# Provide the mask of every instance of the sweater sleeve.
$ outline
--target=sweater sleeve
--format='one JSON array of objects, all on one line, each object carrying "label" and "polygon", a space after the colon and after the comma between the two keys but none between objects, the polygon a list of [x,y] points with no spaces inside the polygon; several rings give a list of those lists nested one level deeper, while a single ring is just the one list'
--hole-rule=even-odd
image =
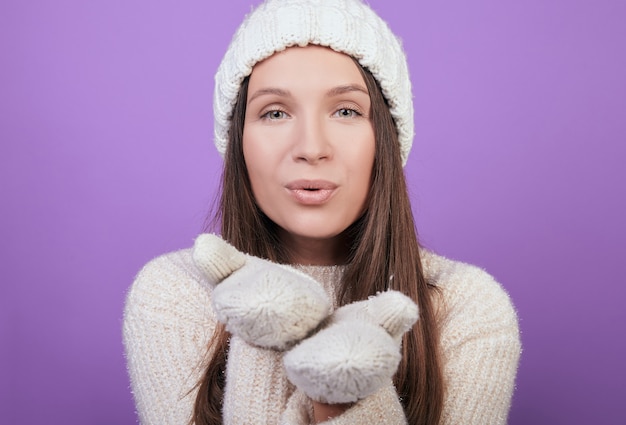
[{"label": "sweater sleeve", "polygon": [[473,425],[506,424],[512,396],[521,348],[517,316],[509,297],[499,284],[484,271],[476,267],[443,259],[446,264],[436,281],[443,294],[442,301],[443,312],[441,334],[444,379],[446,388],[441,424],[449,425],[458,424]]},{"label": "sweater sleeve", "polygon": [[208,291],[192,263],[189,250],[168,254],[151,261],[141,270],[128,293],[124,312],[123,335],[131,386],[139,419],[142,424],[172,424],[183,425],[189,423],[197,391],[195,387],[203,370],[203,362],[207,355],[207,346],[215,326],[215,319],[210,304]]},{"label": "sweater sleeve", "polygon": [[[346,425],[365,424],[388,425],[406,425],[406,419],[394,386],[390,381],[389,384],[383,387],[375,393],[359,401],[339,416],[320,423],[320,425]],[[312,402],[302,391],[296,390],[289,401],[281,419],[281,425],[308,425],[314,423]]]}]

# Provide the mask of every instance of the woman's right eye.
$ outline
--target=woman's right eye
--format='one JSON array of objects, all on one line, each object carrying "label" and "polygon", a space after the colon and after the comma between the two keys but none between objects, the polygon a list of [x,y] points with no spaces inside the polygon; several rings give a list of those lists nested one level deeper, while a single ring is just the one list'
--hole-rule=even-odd
[{"label": "woman's right eye", "polygon": [[279,120],[287,118],[287,116],[286,112],[279,110],[271,110],[267,112],[265,112],[262,116],[262,118],[270,120]]}]

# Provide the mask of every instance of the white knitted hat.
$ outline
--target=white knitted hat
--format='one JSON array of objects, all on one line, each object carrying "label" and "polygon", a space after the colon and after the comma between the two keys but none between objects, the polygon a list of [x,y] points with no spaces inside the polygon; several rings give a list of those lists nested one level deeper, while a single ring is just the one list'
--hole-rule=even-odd
[{"label": "white knitted hat", "polygon": [[228,131],[233,108],[243,79],[250,75],[255,64],[288,47],[312,44],[329,47],[336,51],[352,56],[376,78],[388,103],[397,128],[403,165],[405,164],[411,147],[414,133],[411,85],[405,56],[400,43],[383,20],[370,8],[359,0],[267,0],[248,15],[235,34],[215,76],[214,113],[215,144],[220,154],[224,155],[228,141]]}]

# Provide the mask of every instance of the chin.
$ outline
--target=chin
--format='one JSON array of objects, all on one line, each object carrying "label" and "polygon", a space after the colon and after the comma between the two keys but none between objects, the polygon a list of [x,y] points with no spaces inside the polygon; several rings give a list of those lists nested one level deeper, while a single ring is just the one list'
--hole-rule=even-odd
[{"label": "chin", "polygon": [[309,221],[308,223],[293,225],[288,225],[282,226],[279,222],[278,224],[286,236],[289,238],[317,241],[330,241],[342,237],[343,232],[350,226],[329,226],[328,222],[320,223]]},{"label": "chin", "polygon": [[293,238],[315,241],[331,241],[339,237],[342,233],[342,231],[334,232],[313,232],[310,228],[301,231],[295,230],[285,230],[285,232]]}]

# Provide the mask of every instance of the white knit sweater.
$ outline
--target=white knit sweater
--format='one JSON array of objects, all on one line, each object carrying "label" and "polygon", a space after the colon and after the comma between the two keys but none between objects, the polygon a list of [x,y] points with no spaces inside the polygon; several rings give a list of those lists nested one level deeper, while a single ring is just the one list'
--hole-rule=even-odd
[{"label": "white knit sweater", "polygon": [[[188,249],[161,256],[150,262],[141,270],[128,294],[123,329],[130,380],[138,414],[142,424],[161,424],[184,425],[189,423],[197,391],[193,389],[202,374],[207,354],[207,346],[216,323],[210,300],[211,290],[197,270]],[[446,393],[441,424],[452,425],[471,425],[506,424],[520,352],[520,341],[516,314],[507,294],[486,272],[473,266],[449,260],[428,252],[422,252],[425,277],[440,288],[442,296],[439,305],[441,332],[441,347]],[[233,336],[230,345],[226,375],[227,381],[223,410],[224,423],[238,425],[250,424],[261,425],[279,424],[302,425],[310,423],[310,401],[289,383],[283,370],[280,353],[252,347]],[[377,393],[359,402],[340,416],[326,422],[327,425],[368,424],[404,424],[406,420],[393,385],[389,384]],[[320,282],[333,299],[334,284],[340,280],[342,268],[305,266],[301,268]]]}]

